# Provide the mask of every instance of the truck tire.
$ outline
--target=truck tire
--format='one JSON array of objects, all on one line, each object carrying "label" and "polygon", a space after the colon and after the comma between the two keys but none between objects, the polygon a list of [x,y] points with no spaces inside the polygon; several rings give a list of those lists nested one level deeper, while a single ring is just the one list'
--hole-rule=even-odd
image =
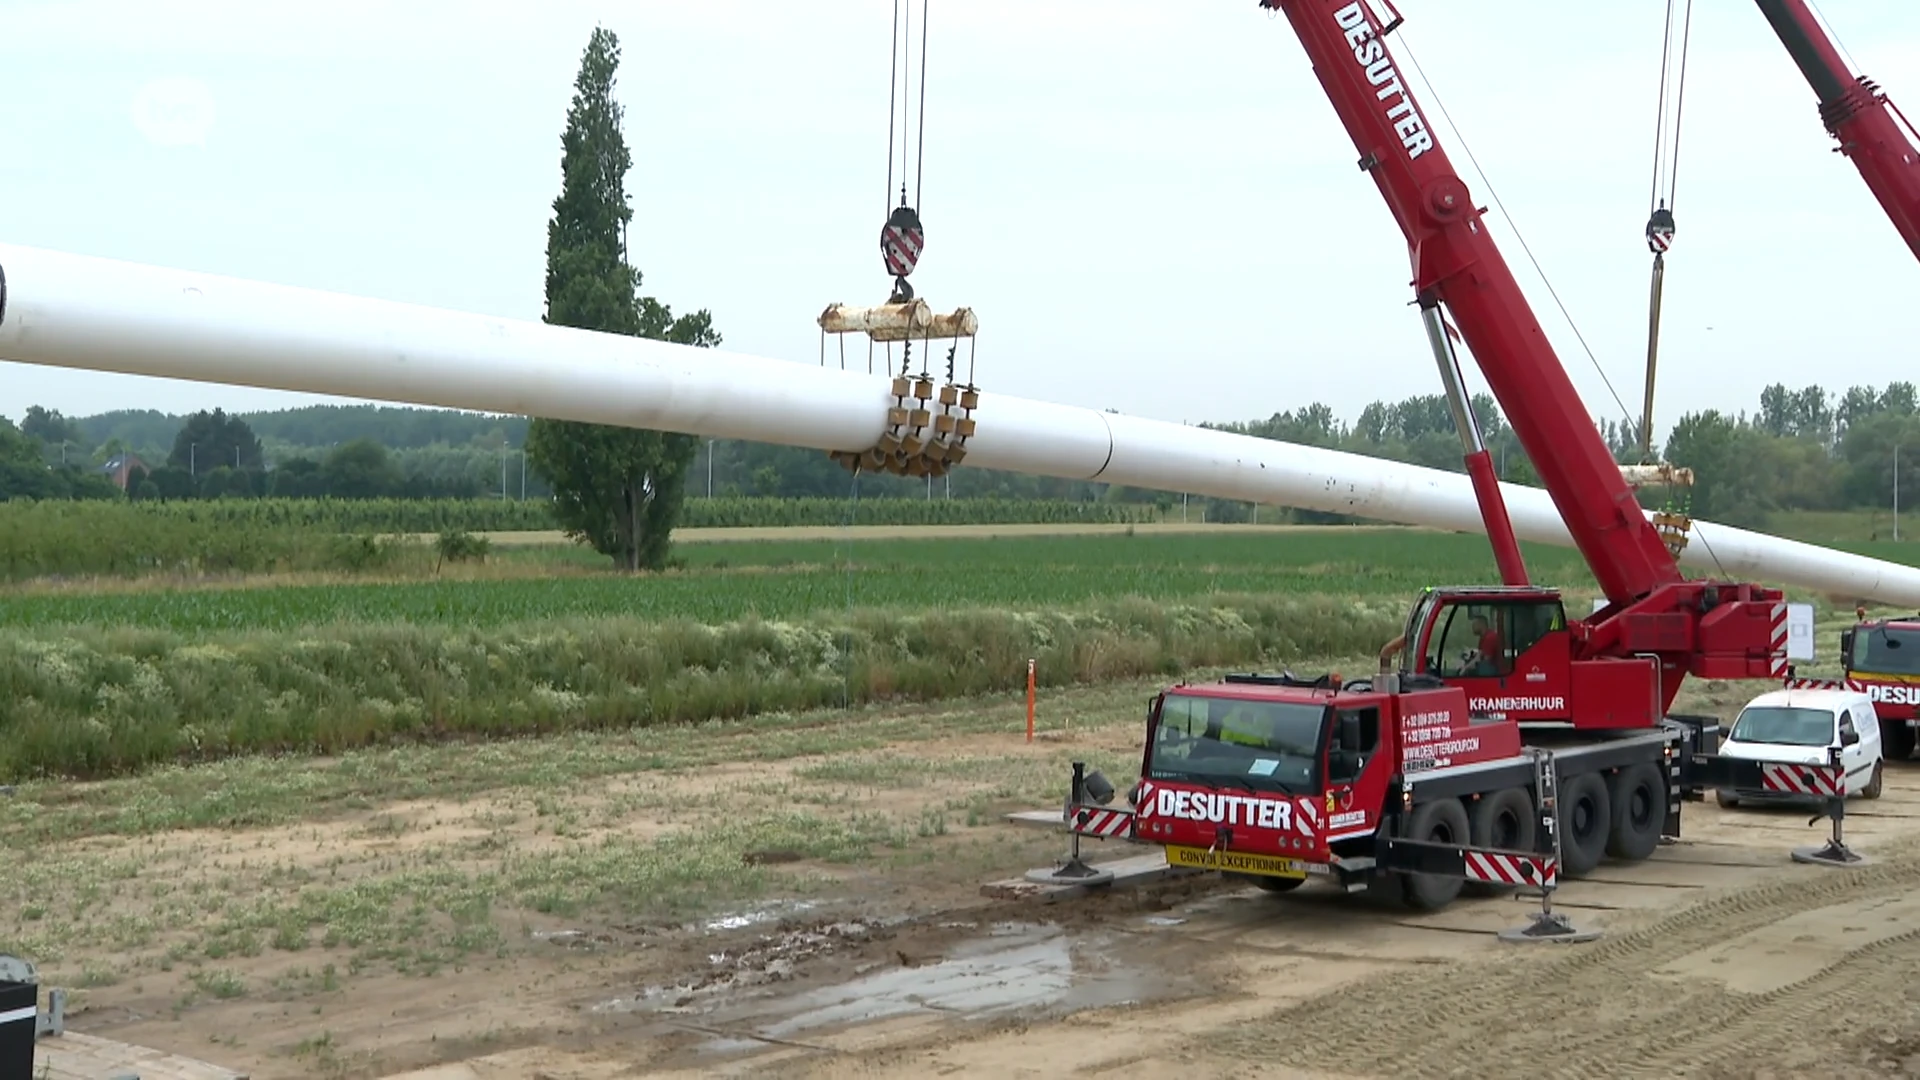
[{"label": "truck tire", "polygon": [[[1443,798],[1415,806],[1404,837],[1408,839],[1463,846],[1470,844],[1471,826],[1467,812],[1457,798]],[[1462,878],[1439,875],[1402,873],[1402,898],[1408,906],[1418,910],[1431,911],[1444,907],[1460,894],[1464,882]]]},{"label": "truck tire", "polygon": [[1660,769],[1650,762],[1640,762],[1621,771],[1610,786],[1611,826],[1605,852],[1614,858],[1626,861],[1643,861],[1657,850],[1667,811],[1667,795],[1665,778]]},{"label": "truck tire", "polygon": [[[1476,801],[1470,814],[1470,836],[1472,846],[1522,852],[1533,852],[1537,837],[1536,811],[1531,795],[1524,788],[1509,788],[1489,793]],[[1464,884],[1463,893],[1472,896],[1490,896],[1510,892],[1515,886],[1470,881]]]},{"label": "truck tire", "polygon": [[1569,878],[1585,876],[1597,867],[1606,853],[1611,824],[1612,810],[1606,783],[1598,773],[1588,772],[1565,777],[1559,785],[1559,823],[1561,854],[1561,875]]},{"label": "truck tire", "polygon": [[1306,883],[1304,878],[1287,878],[1264,875],[1247,875],[1255,886],[1266,892],[1273,893],[1281,893],[1290,892]]}]

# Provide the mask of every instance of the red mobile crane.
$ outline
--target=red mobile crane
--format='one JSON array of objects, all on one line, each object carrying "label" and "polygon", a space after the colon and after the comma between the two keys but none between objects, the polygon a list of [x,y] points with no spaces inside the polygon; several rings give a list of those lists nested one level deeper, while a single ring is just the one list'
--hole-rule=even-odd
[{"label": "red mobile crane", "polygon": [[[1667,714],[1684,677],[1772,678],[1785,674],[1785,604],[1782,592],[1753,584],[1685,579],[1678,568],[1676,538],[1648,519],[1580,400],[1385,42],[1402,21],[1387,0],[1259,0],[1287,17],[1410,248],[1415,293],[1461,437],[1504,585],[1426,590],[1373,680],[1238,675],[1212,685],[1177,685],[1153,699],[1139,779],[1124,810],[1103,808],[1112,787],[1076,766],[1066,814],[1070,831],[1164,845],[1170,864],[1244,872],[1271,890],[1287,890],[1320,873],[1354,890],[1385,874],[1399,881],[1408,903],[1428,908],[1448,904],[1465,885],[1542,884],[1588,872],[1605,857],[1642,860],[1679,829],[1683,791],[1733,785],[1832,797],[1844,784],[1835,761],[1827,770],[1715,757],[1714,721]],[[1440,306],[1447,307],[1607,598],[1604,608],[1570,621],[1557,589],[1530,586],[1467,400]],[[1837,799],[1828,800],[1837,825],[1827,860],[1852,861],[1838,837]],[[1075,857],[1054,879],[1091,874]]]},{"label": "red mobile crane", "polygon": [[[1834,150],[1848,157],[1916,257],[1920,257],[1920,159],[1909,123],[1871,78],[1851,74],[1833,40],[1824,32],[1803,0],[1755,0],[1816,95],[1821,121],[1838,143]],[[1787,677],[1790,689],[1840,685],[1865,692],[1873,699],[1883,727],[1886,757],[1903,761],[1914,754],[1920,722],[1920,616],[1870,621],[1862,610],[1855,625],[1839,637],[1844,680],[1835,681]]]}]

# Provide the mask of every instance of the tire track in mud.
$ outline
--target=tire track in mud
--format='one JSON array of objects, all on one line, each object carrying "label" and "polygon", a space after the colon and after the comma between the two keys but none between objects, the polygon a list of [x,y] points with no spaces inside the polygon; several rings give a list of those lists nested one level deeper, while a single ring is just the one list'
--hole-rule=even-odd
[{"label": "tire track in mud", "polygon": [[1704,900],[1635,929],[1585,946],[1532,945],[1440,968],[1386,973],[1278,1011],[1236,1030],[1216,1032],[1192,1043],[1193,1050],[1286,1065],[1411,1078],[1508,1073],[1565,1078],[1702,1076],[1775,1050],[1790,1049],[1835,1028],[1822,1014],[1883,1000],[1900,1001],[1920,964],[1920,927],[1855,948],[1797,982],[1758,995],[1731,991],[1712,979],[1655,977],[1655,968],[1706,947],[1773,924],[1794,913],[1856,899],[1904,895],[1920,884],[1920,858],[1903,855],[1870,866],[1841,870],[1816,868]]}]

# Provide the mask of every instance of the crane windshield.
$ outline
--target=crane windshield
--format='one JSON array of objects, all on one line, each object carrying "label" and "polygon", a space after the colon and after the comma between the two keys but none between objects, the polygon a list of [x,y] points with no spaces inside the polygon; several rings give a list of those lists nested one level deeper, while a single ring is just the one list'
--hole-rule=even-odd
[{"label": "crane windshield", "polygon": [[1220,698],[1170,692],[1164,698],[1149,763],[1149,775],[1154,779],[1230,784],[1254,790],[1300,794],[1318,791],[1321,739],[1326,728],[1327,708],[1319,703]]},{"label": "crane windshield", "polygon": [[1887,626],[1861,629],[1855,633],[1849,667],[1854,673],[1867,674],[1920,675],[1920,627]]}]

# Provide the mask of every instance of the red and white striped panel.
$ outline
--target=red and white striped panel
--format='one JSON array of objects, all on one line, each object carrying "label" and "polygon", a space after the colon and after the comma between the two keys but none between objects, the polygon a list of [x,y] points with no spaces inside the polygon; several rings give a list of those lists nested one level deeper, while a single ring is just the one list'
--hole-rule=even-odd
[{"label": "red and white striped panel", "polygon": [[1769,792],[1827,797],[1840,794],[1843,782],[1840,770],[1826,765],[1797,765],[1762,763],[1763,789]]},{"label": "red and white striped panel", "polygon": [[1466,877],[1471,880],[1502,885],[1533,885],[1544,888],[1557,888],[1557,869],[1554,859],[1544,856],[1525,856],[1476,851],[1467,851],[1465,861]]},{"label": "red and white striped panel", "polygon": [[1296,801],[1295,812],[1290,816],[1294,830],[1309,840],[1315,839],[1321,816],[1321,807],[1314,798],[1301,798]]},{"label": "red and white striped panel", "polygon": [[1073,811],[1071,831],[1085,835],[1110,838],[1125,835],[1134,816],[1130,811],[1090,808],[1078,808]]},{"label": "red and white striped panel", "polygon": [[1783,601],[1775,604],[1772,613],[1772,627],[1770,657],[1770,674],[1776,677],[1785,677],[1788,662],[1787,653],[1788,630],[1787,604]]}]

